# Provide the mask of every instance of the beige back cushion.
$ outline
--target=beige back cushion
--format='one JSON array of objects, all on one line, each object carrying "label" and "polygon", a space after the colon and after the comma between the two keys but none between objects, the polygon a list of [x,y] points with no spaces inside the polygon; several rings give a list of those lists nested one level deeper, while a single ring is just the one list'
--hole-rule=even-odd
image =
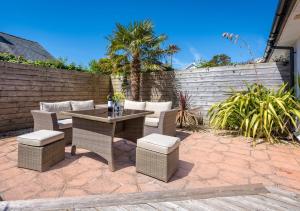
[{"label": "beige back cushion", "polygon": [[93,100],[89,100],[87,101],[71,101],[71,106],[73,111],[85,110],[89,110],[94,109],[94,102]]},{"label": "beige back cushion", "polygon": [[59,112],[66,111],[71,111],[71,105],[70,101],[64,101],[60,102],[55,102],[51,103],[47,102],[40,102],[40,110],[49,112],[53,112],[57,113],[57,118],[60,119],[64,119],[69,118],[71,117],[62,114]]},{"label": "beige back cushion", "polygon": [[145,102],[141,102],[135,101],[125,100],[124,105],[124,109],[128,109],[139,110],[145,110],[146,103]]},{"label": "beige back cushion", "polygon": [[168,102],[146,102],[146,106],[145,110],[150,111],[154,111],[154,114],[148,115],[148,117],[154,117],[159,118],[162,111],[166,111],[171,110],[172,106],[172,102],[170,101]]},{"label": "beige back cushion", "polygon": [[54,112],[69,111],[71,110],[71,106],[70,101],[64,101],[60,102],[55,102],[51,103],[47,102],[40,102],[40,110],[50,112]]}]

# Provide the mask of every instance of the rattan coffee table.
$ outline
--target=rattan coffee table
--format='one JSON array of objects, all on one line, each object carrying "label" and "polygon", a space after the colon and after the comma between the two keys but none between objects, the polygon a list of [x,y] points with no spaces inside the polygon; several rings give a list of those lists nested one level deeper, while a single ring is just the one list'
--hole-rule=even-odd
[{"label": "rattan coffee table", "polygon": [[108,112],[107,108],[102,108],[98,109],[79,111],[62,112],[66,115],[72,116],[73,124],[72,155],[76,154],[76,148],[83,148],[98,154],[102,157],[107,160],[109,166],[111,171],[115,170],[114,162],[113,145],[113,141],[114,137],[124,138],[125,139],[136,143],[137,139],[143,137],[144,126],[145,116],[149,114],[153,114],[153,112],[151,111],[132,110],[126,109],[120,112]]}]

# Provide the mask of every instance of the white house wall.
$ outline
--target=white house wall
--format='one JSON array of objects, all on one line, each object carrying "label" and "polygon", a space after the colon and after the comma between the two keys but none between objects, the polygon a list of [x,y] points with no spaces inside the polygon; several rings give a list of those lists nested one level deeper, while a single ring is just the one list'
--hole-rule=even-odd
[{"label": "white house wall", "polygon": [[296,52],[294,57],[295,59],[294,74],[295,72],[295,83],[296,95],[299,99],[300,97],[300,39],[299,37],[294,46],[295,52]]}]

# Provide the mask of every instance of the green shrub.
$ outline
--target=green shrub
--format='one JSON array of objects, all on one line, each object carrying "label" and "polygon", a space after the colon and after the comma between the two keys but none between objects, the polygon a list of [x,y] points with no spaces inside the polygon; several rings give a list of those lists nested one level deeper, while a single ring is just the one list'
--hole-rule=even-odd
[{"label": "green shrub", "polygon": [[67,60],[62,58],[51,60],[44,60],[46,61],[41,60],[33,61],[25,59],[23,56],[16,56],[11,54],[5,53],[0,53],[0,61],[10,62],[11,63],[26,64],[30,65],[43,67],[47,68],[62,69],[70,70],[85,71],[85,69],[81,66],[74,63],[67,64]]},{"label": "green shrub", "polygon": [[275,143],[280,141],[280,138],[290,136],[292,135],[291,128],[296,126],[296,118],[300,118],[300,105],[298,100],[293,96],[292,91],[287,91],[287,84],[282,85],[279,90],[275,91],[258,84],[254,84],[247,87],[247,91],[238,92],[234,92],[232,96],[225,100],[212,106],[208,112],[211,126],[218,129],[223,129],[238,130],[243,135],[247,137],[254,137],[254,143],[257,138],[265,138],[270,143]]}]

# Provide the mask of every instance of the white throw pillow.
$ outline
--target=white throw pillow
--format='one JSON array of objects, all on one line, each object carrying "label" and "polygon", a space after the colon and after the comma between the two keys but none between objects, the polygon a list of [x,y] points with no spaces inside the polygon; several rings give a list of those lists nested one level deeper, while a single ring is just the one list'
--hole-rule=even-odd
[{"label": "white throw pillow", "polygon": [[128,109],[139,110],[145,110],[146,103],[145,102],[141,102],[135,101],[125,100],[124,105],[124,109]]},{"label": "white throw pillow", "polygon": [[54,112],[69,111],[71,110],[71,106],[70,101],[64,101],[60,102],[55,102],[51,103],[47,102],[40,102],[40,110],[50,112]]},{"label": "white throw pillow", "polygon": [[87,101],[71,101],[71,106],[73,111],[85,110],[89,110],[94,109],[94,102],[93,100],[89,100]]},{"label": "white throw pillow", "polygon": [[172,106],[172,102],[170,101],[168,102],[146,102],[146,106],[145,110],[150,111],[154,111],[154,114],[148,115],[148,117],[154,117],[159,118],[162,111],[166,111],[171,110]]}]

